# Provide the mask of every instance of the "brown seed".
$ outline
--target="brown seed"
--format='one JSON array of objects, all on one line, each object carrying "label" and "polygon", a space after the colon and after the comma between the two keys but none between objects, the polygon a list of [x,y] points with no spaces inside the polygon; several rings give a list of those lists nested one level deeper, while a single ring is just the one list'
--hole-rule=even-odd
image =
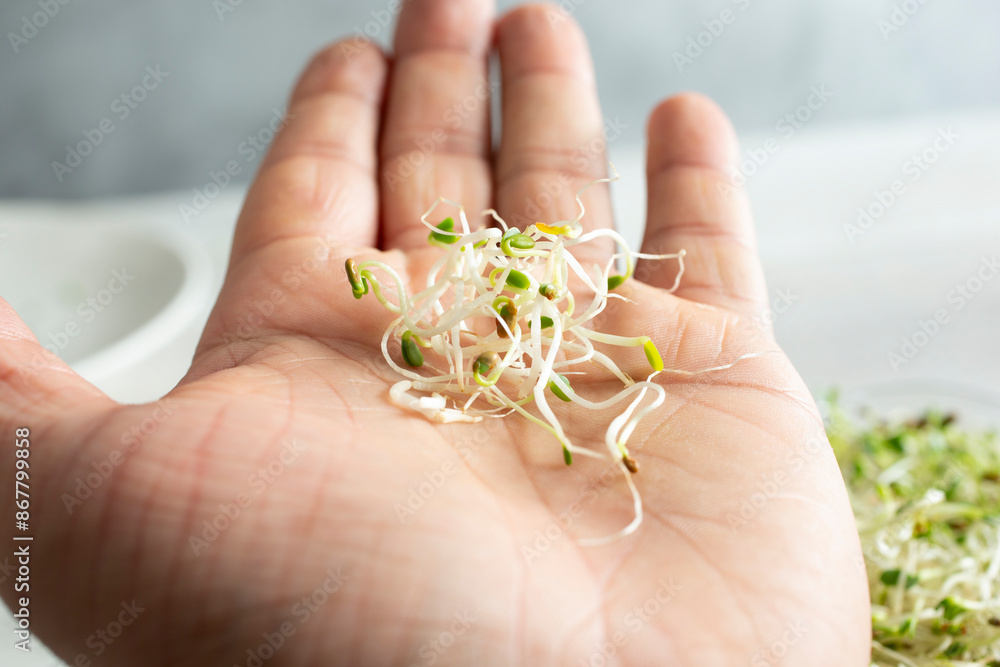
[{"label": "brown seed", "polygon": [[500,320],[497,320],[497,333],[500,338],[508,338],[508,328],[512,333],[517,317],[517,307],[511,302],[505,302],[500,308],[498,312],[504,323],[508,324],[506,330]]},{"label": "brown seed", "polygon": [[622,460],[627,469],[633,474],[638,473],[639,469],[638,463],[627,454],[623,454]]}]

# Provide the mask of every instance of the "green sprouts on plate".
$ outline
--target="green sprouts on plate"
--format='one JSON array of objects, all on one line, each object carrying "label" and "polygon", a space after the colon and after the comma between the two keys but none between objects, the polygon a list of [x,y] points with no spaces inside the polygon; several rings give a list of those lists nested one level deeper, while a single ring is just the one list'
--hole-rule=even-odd
[{"label": "green sprouts on plate", "polygon": [[871,594],[873,635],[873,664],[882,667],[982,666],[1000,667],[1000,440],[995,432],[975,432],[960,428],[952,416],[931,412],[908,422],[876,422],[860,427],[832,400],[828,434],[846,482],[859,529]]},{"label": "green sprouts on plate", "polygon": [[[666,391],[651,379],[665,369],[659,352],[649,336],[626,337],[599,332],[590,326],[611,298],[624,298],[613,291],[632,277],[637,259],[677,260],[679,269],[671,291],[676,289],[683,275],[685,250],[657,256],[630,251],[622,236],[609,228],[583,232],[584,207],[580,196],[589,186],[616,180],[617,175],[588,183],[575,195],[580,210],[575,218],[550,224],[538,222],[522,230],[508,225],[494,209],[483,212],[497,224],[473,230],[460,204],[441,198],[420,218],[429,231],[428,242],[443,249],[440,258],[430,267],[424,289],[409,295],[398,272],[383,262],[347,260],[345,268],[354,296],[359,299],[370,292],[384,307],[397,316],[383,334],[381,347],[386,362],[402,377],[390,390],[390,401],[439,423],[474,422],[516,413],[550,433],[561,447],[566,465],[575,455],[616,460],[624,473],[634,501],[635,519],[617,535],[590,542],[597,543],[632,533],[642,520],[642,505],[631,476],[640,469],[625,445],[641,419],[663,403]],[[575,445],[566,434],[551,401],[599,410],[627,401],[623,411],[610,422],[604,437],[608,455]],[[596,372],[600,367],[621,382],[621,392],[596,402],[578,393],[570,377]],[[651,371],[644,380],[634,381],[607,353],[608,348],[642,348]],[[609,237],[619,249],[605,266],[584,266],[572,253],[579,245]],[[457,207],[458,214],[434,224],[427,219],[441,203]],[[730,364],[702,371],[665,371],[687,375],[729,368]],[[625,265],[622,274],[611,273],[618,261]]]}]

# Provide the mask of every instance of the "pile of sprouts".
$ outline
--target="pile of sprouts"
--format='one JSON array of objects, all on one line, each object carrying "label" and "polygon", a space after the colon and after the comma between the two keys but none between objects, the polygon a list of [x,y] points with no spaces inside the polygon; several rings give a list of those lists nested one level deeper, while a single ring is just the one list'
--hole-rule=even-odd
[{"label": "pile of sprouts", "polygon": [[[582,193],[592,185],[618,180],[616,175],[586,184],[575,196],[579,209],[575,218],[549,224],[537,222],[522,230],[508,225],[493,208],[482,212],[496,223],[472,229],[462,205],[440,197],[420,219],[429,231],[428,242],[444,250],[430,269],[423,290],[409,295],[399,274],[384,262],[347,260],[345,268],[355,299],[370,293],[395,316],[382,337],[381,348],[386,362],[403,378],[390,388],[390,401],[438,423],[471,422],[517,414],[550,433],[560,445],[567,466],[576,455],[616,460],[631,491],[635,515],[631,523],[614,536],[580,541],[597,545],[635,532],[642,520],[642,503],[631,476],[640,468],[625,445],[641,419],[663,403],[666,391],[651,380],[661,372],[689,375],[725,369],[734,364],[696,371],[665,369],[657,348],[648,336],[625,337],[596,331],[591,325],[612,298],[625,298],[613,292],[633,275],[636,259],[677,260],[678,270],[671,292],[677,288],[683,275],[685,251],[657,255],[632,252],[621,235],[606,227],[584,232]],[[608,455],[572,443],[549,402],[556,400],[599,411],[610,407],[631,398],[622,412],[610,422],[604,437]],[[598,366],[621,382],[622,390],[607,400],[593,401],[575,391],[569,377],[594,372]],[[642,348],[651,371],[645,380],[635,381],[600,346]],[[572,253],[581,244],[610,238],[618,249],[605,266],[585,266]],[[458,224],[451,216],[434,225],[428,219],[441,203],[458,208]],[[624,263],[624,273],[612,273],[618,261]]]},{"label": "pile of sprouts", "polygon": [[995,432],[971,432],[958,427],[953,416],[930,411],[918,419],[899,423],[875,421],[866,427],[858,426],[833,399],[828,426],[829,436],[847,484],[862,543],[871,592],[874,649],[873,664],[879,667],[970,666],[1000,667],[1000,440]]}]

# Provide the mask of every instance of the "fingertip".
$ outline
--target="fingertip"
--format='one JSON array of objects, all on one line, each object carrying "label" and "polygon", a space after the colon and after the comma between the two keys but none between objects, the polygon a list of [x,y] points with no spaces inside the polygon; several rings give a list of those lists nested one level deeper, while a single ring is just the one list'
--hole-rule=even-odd
[{"label": "fingertip", "polygon": [[309,97],[333,90],[346,90],[355,91],[369,101],[375,101],[380,97],[388,69],[388,59],[380,47],[367,39],[356,36],[339,41],[325,47],[314,54],[300,76],[291,97],[290,107]]},{"label": "fingertip", "polygon": [[0,339],[7,340],[27,340],[33,342],[37,342],[36,338],[29,328],[17,314],[12,306],[4,299],[0,296]]},{"label": "fingertip", "polygon": [[399,56],[426,49],[431,44],[435,49],[456,50],[485,55],[492,43],[492,25],[495,14],[495,4],[493,0],[469,0],[458,2],[454,0],[407,0],[402,7],[394,41],[395,55]]},{"label": "fingertip", "polygon": [[581,27],[567,11],[557,5],[546,3],[537,3],[517,6],[502,16],[497,23],[497,45],[503,65],[505,78],[516,76],[528,70],[537,70],[551,63],[574,63],[573,72],[582,78],[593,79],[593,72],[587,39]]},{"label": "fingertip", "polygon": [[652,174],[676,164],[710,167],[727,173],[738,158],[739,148],[735,130],[728,116],[712,99],[699,93],[685,92],[666,99],[657,105],[651,114],[647,123],[648,153],[648,171]]},{"label": "fingertip", "polygon": [[90,398],[111,402],[102,392],[80,376],[58,355],[40,344],[36,336],[5,299],[0,298],[0,409],[0,422],[15,414],[23,416],[36,412],[41,405],[52,407],[70,407]]}]

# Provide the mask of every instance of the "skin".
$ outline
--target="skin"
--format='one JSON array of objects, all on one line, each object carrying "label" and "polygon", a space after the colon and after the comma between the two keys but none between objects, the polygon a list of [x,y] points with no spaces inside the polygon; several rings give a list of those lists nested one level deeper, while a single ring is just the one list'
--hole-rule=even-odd
[{"label": "skin", "polygon": [[[581,456],[568,468],[553,438],[515,417],[479,425],[438,425],[388,403],[393,381],[378,346],[389,316],[371,296],[354,301],[343,270],[344,258],[379,258],[417,285],[436,256],[417,217],[440,195],[463,202],[470,214],[492,205],[514,224],[573,217],[575,190],[606,172],[601,117],[586,40],[572,19],[552,6],[525,6],[497,19],[487,0],[413,0],[402,10],[392,56],[353,38],[318,53],[293,91],[287,123],[263,163],[240,218],[225,284],[185,379],[157,405],[122,405],[112,401],[43,349],[5,301],[0,308],[0,424],[7,440],[19,426],[31,428],[31,630],[71,664],[248,665],[255,651],[269,665],[392,664],[867,665],[870,643],[867,580],[845,490],[811,396],[762,319],[768,299],[745,196],[719,192],[738,153],[731,124],[711,101],[692,93],[665,100],[648,122],[649,207],[644,252],[688,252],[687,273],[673,295],[676,262],[640,262],[636,277],[618,290],[634,302],[614,301],[597,326],[612,333],[652,336],[668,368],[695,370],[731,362],[747,352],[766,352],[723,371],[694,376],[660,375],[668,399],[631,438],[646,519],[636,534],[604,546],[583,547],[579,540],[615,533],[632,519],[632,503],[620,468]],[[499,50],[503,82],[502,142],[493,154],[482,84],[489,49]],[[600,452],[609,415],[562,405],[556,405],[574,443]],[[608,185],[586,192],[586,228],[612,225]],[[598,373],[572,380],[582,395],[611,395],[617,384]],[[100,635],[132,599],[142,610],[117,638]],[[86,499],[72,502],[78,480],[111,463],[110,472]],[[641,349],[628,349],[615,358],[636,377],[646,374]],[[15,458],[9,448],[0,459],[0,479],[13,480]],[[603,265],[612,248],[595,243],[582,258]],[[18,603],[10,583],[1,587],[8,606]],[[15,512],[10,493],[4,493],[2,516]]]}]

